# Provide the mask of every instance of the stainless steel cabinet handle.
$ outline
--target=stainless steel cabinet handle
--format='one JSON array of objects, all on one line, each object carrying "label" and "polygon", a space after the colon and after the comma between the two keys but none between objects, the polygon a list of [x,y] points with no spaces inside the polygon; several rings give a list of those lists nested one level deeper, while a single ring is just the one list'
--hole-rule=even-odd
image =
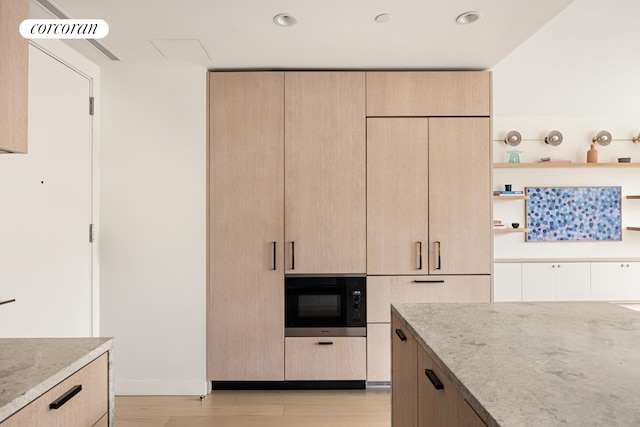
[{"label": "stainless steel cabinet handle", "polygon": [[419,253],[419,263],[418,270],[422,270],[423,268],[423,254],[422,241],[418,241]]},{"label": "stainless steel cabinet handle", "polygon": [[16,299],[8,299],[10,300],[0,301],[0,305],[11,303],[16,301]]}]

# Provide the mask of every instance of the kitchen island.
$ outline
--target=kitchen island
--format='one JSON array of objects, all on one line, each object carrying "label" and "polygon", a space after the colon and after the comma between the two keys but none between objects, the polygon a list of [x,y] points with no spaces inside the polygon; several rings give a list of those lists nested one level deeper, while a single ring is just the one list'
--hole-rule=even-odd
[{"label": "kitchen island", "polygon": [[109,425],[113,419],[113,393],[111,369],[111,351],[113,342],[111,338],[12,338],[0,340],[0,426],[27,425]]},{"label": "kitchen island", "polygon": [[[505,426],[543,425],[592,426],[625,426],[640,425],[640,313],[610,303],[600,302],[556,303],[433,304],[395,304],[391,309],[395,324],[392,330],[394,358],[392,380],[392,392],[403,399],[393,399],[394,427],[429,424],[426,420],[434,413],[451,411],[452,406],[438,404],[432,397],[425,400],[424,393],[444,393],[436,385],[452,388],[459,399],[455,410],[478,420],[472,425]],[[403,345],[414,338],[419,356],[413,359],[404,357],[403,364],[396,364],[403,355]],[[407,412],[406,396],[418,396],[414,406],[417,415],[410,419],[397,420]],[[423,359],[433,363],[433,370],[420,367],[420,352]],[[407,381],[407,370],[414,369],[415,385]],[[408,366],[405,360],[417,360],[414,366]]]}]

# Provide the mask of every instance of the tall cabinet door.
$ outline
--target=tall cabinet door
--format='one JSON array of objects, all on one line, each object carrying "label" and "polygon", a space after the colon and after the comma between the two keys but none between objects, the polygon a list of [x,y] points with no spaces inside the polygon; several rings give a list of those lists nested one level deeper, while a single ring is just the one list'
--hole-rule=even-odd
[{"label": "tall cabinet door", "polygon": [[253,72],[249,73],[210,73],[209,88],[209,180],[210,226],[209,245],[210,267],[208,339],[209,375],[212,380],[284,380],[284,262],[283,258],[284,214],[284,128],[284,74],[280,72]]},{"label": "tall cabinet door", "polygon": [[365,74],[358,72],[287,72],[285,79],[285,210],[287,255],[285,268],[287,273],[366,273],[366,252],[365,127]]},{"label": "tall cabinet door", "polygon": [[490,274],[492,261],[491,212],[491,202],[490,195],[491,181],[490,118],[464,118],[429,118],[429,221],[430,253],[429,272],[435,274]]},{"label": "tall cabinet door", "polygon": [[428,131],[429,121],[425,118],[368,118],[367,123],[367,274],[427,274],[428,216]]}]

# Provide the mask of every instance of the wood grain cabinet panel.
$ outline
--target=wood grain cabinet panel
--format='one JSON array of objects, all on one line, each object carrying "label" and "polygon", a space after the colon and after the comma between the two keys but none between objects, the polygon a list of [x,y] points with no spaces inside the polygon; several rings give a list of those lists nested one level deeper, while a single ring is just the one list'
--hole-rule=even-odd
[{"label": "wood grain cabinet panel", "polygon": [[367,72],[367,116],[491,116],[491,72]]},{"label": "wood grain cabinet panel", "polygon": [[[36,426],[59,427],[77,426],[90,427],[103,420],[108,421],[108,352],[101,356],[60,383],[18,412],[0,424],[1,427],[19,427]],[[77,392],[65,402],[61,402],[61,397],[72,391]],[[50,408],[50,404],[56,401],[61,403],[57,409]]]},{"label": "wood grain cabinet panel", "polygon": [[368,118],[367,123],[367,274],[426,274],[428,263],[428,216],[429,194],[428,184],[428,120],[419,118]]},{"label": "wood grain cabinet panel", "polygon": [[489,118],[430,118],[429,126],[429,274],[491,274],[492,252],[491,183],[491,151],[489,146],[491,139],[491,127]]},{"label": "wood grain cabinet panel", "polygon": [[28,113],[28,41],[19,34],[19,24],[29,17],[29,0],[1,0],[0,6],[0,151],[27,153]]},{"label": "wood grain cabinet panel", "polygon": [[418,419],[417,382],[417,343],[415,339],[408,330],[399,320],[395,315],[391,320],[392,366],[392,427],[416,427]]},{"label": "wood grain cabinet panel", "polygon": [[284,374],[284,175],[284,72],[254,72],[248,73],[218,72],[209,74],[209,139],[209,198],[210,214],[209,257],[208,358],[210,379],[222,381],[239,381],[284,380]]},{"label": "wood grain cabinet panel", "polygon": [[285,380],[344,380],[366,380],[366,337],[323,337],[319,338],[311,337],[300,338],[296,337],[287,337],[285,341],[285,374]]},{"label": "wood grain cabinet panel", "polygon": [[476,276],[376,276],[367,278],[367,322],[390,322],[390,304],[415,303],[441,303],[448,302],[465,303],[490,302],[490,276],[486,275]]},{"label": "wood grain cabinet panel", "polygon": [[366,129],[365,106],[365,74],[358,72],[287,72],[285,84],[285,201],[285,238],[287,246],[286,273],[334,273],[366,273],[366,210],[365,133]]},{"label": "wood grain cabinet panel", "polygon": [[390,323],[371,323],[367,325],[367,382],[391,382],[391,346]]},{"label": "wood grain cabinet panel", "polygon": [[418,422],[418,427],[439,427],[443,426],[460,427],[482,427],[486,425],[475,412],[447,376],[434,362],[422,347],[418,346],[417,392]]}]

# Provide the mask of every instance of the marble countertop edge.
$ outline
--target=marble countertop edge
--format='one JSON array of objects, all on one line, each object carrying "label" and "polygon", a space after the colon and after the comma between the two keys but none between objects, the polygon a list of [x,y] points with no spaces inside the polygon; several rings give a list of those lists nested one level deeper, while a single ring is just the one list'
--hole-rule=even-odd
[{"label": "marble countertop edge", "polygon": [[84,355],[69,364],[65,367],[33,387],[25,393],[20,395],[0,408],[0,422],[5,420],[38,398],[77,371],[113,348],[113,338],[108,338],[106,341]]},{"label": "marble countertop edge", "polygon": [[[473,409],[480,417],[488,427],[500,427],[500,425],[449,368],[424,340],[418,331],[416,331],[413,327],[392,303],[391,308],[391,312],[397,315],[401,323],[408,329],[411,334],[434,362],[454,384],[458,390]],[[412,304],[404,304],[407,305],[414,305]]]}]

